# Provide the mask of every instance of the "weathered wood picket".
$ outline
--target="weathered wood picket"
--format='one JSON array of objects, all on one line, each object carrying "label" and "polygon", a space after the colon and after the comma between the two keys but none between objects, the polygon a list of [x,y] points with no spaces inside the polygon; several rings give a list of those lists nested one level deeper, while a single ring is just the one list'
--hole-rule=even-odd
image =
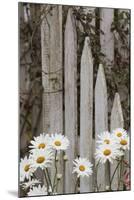
[{"label": "weathered wood picket", "polygon": [[[103,66],[100,64],[98,71],[96,83],[95,90],[95,139],[97,139],[97,135],[102,132],[108,130],[108,118],[107,101],[107,89],[105,76]],[[102,185],[101,186],[102,191],[106,189],[105,188],[109,174],[108,173],[106,177],[105,174],[105,166],[103,165],[99,165],[98,174],[99,179],[97,179],[98,181],[98,185]]]},{"label": "weathered wood picket", "polygon": [[[63,89],[62,75],[63,73],[62,48],[62,6],[55,6],[57,7],[53,7],[51,15],[50,13],[44,18],[41,26],[42,52],[42,74],[43,76],[42,81],[44,90],[43,93],[43,110],[44,108],[43,117],[43,131],[47,133],[50,132],[58,132],[63,133],[63,97],[62,93]],[[62,172],[63,175],[63,161],[61,157],[61,162],[58,168],[61,174]],[[63,183],[61,183],[58,189],[59,193],[63,191]],[[43,6],[47,9],[45,10],[49,9],[49,6]],[[54,176],[54,173],[51,174],[52,180]]]},{"label": "weathered wood picket", "polygon": [[65,41],[64,39],[65,45],[65,57],[64,74],[64,78],[65,108],[65,135],[69,138],[71,138],[70,143],[70,147],[67,151],[67,155],[69,159],[69,160],[71,160],[67,162],[66,161],[65,172],[65,193],[73,193],[75,186],[74,182],[76,181],[72,179],[71,173],[72,175],[73,166],[73,162],[69,162],[72,160],[74,160],[77,155],[76,148],[77,150],[77,137],[78,139],[77,132],[77,37],[76,32],[75,21],[74,19],[71,8],[68,12],[67,20],[65,30]]},{"label": "weathered wood picket", "polygon": [[[60,155],[61,161],[58,168],[58,172],[62,174],[62,179],[60,184],[58,187],[58,193],[74,193],[76,179],[75,175],[72,175],[73,165],[72,161],[78,156],[87,157],[95,165],[97,164],[94,158],[94,156],[96,145],[96,140],[99,134],[104,131],[111,131],[116,128],[124,127],[124,121],[120,97],[119,93],[115,93],[114,102],[108,102],[107,81],[105,75],[105,65],[109,67],[114,60],[114,40],[113,33],[111,33],[111,24],[114,19],[114,9],[110,9],[102,8],[100,12],[101,19],[100,26],[104,33],[104,35],[100,33],[100,44],[102,51],[105,55],[104,66],[100,63],[98,67],[97,76],[94,84],[94,77],[94,60],[91,49],[91,37],[85,37],[81,58],[80,67],[80,97],[78,97],[77,76],[78,76],[77,65],[77,40],[76,21],[71,8],[69,8],[66,21],[65,27],[63,27],[62,6],[53,6],[50,13],[46,13],[50,5],[41,5],[41,11],[45,13],[42,17],[41,30],[41,60],[42,82],[43,89],[42,102],[42,131],[46,133],[53,133],[58,132],[67,136],[70,141],[70,145],[66,153],[68,159],[66,162],[63,158],[64,155]],[[87,192],[94,192],[95,179],[97,179],[100,192],[101,191],[105,191],[107,187],[110,183],[110,179],[117,164],[115,161],[112,165],[108,161],[105,166],[99,165],[97,178],[94,173],[90,178],[80,178],[77,189],[80,193]],[[118,186],[118,175],[120,172],[120,168],[116,173],[112,185],[112,189],[116,190]],[[108,123],[108,118],[109,104],[112,105],[110,125]],[[23,74],[23,78],[27,75],[22,67],[19,73]],[[22,90],[26,90],[24,82],[22,78],[21,87]],[[78,98],[80,98],[80,111],[78,111]],[[80,115],[80,127],[78,131],[78,118]],[[53,178],[54,171],[50,176]],[[92,23],[95,25],[95,18]],[[118,188],[122,190],[122,185]],[[25,18],[26,22],[29,19]]]},{"label": "weathered wood picket", "polygon": [[[80,156],[82,157],[86,157],[90,159],[92,162],[93,152],[93,146],[92,142],[93,130],[93,62],[91,53],[91,49],[89,48],[90,42],[89,38],[85,38],[85,42],[82,55],[81,62],[81,87],[80,110]],[[92,183],[92,178],[90,179],[81,179],[80,184],[80,192],[87,192],[92,191],[93,184]]]},{"label": "weathered wood picket", "polygon": [[[124,126],[124,122],[122,110],[120,101],[120,97],[118,93],[116,93],[115,96],[113,104],[113,107],[111,113],[111,122],[110,127],[111,131],[114,129],[119,128],[117,127],[123,128]],[[120,170],[117,170],[117,171],[114,177],[112,185],[112,188],[116,190],[117,189],[119,176]],[[116,160],[111,166],[111,174],[113,174],[113,172],[117,164]]]}]

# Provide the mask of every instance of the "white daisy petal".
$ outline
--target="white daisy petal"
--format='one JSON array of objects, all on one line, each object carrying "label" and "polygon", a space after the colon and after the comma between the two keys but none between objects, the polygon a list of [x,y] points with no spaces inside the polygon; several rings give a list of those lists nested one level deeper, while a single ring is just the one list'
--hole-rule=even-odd
[{"label": "white daisy petal", "polygon": [[20,167],[20,180],[21,182],[25,180],[25,179],[29,180],[33,175],[34,170],[31,166],[31,159],[29,159],[26,155],[23,160],[23,158],[21,158]]},{"label": "white daisy petal", "polygon": [[121,128],[118,128],[112,131],[113,136],[115,136],[118,140],[120,137],[127,136],[127,133],[125,129]]},{"label": "white daisy petal", "polygon": [[122,128],[118,128],[112,131],[112,135],[116,138],[118,147],[121,151],[123,155],[125,150],[129,150],[129,137],[127,133],[127,131]]},{"label": "white daisy petal", "polygon": [[95,157],[97,161],[103,164],[104,163],[108,160],[109,160],[109,162],[113,163],[113,160],[122,155],[120,150],[119,150],[117,145],[115,144],[116,145],[102,144],[98,146],[97,146],[96,150]]},{"label": "white daisy petal", "polygon": [[93,172],[92,167],[93,165],[87,160],[89,159],[83,158],[76,158],[73,162],[74,166],[72,174],[73,173],[77,173],[77,177],[81,177],[79,176],[83,177],[87,176],[88,178],[91,174],[92,175]]},{"label": "white daisy petal", "polygon": [[48,134],[42,133],[43,134],[39,134],[41,135],[33,138],[35,139],[30,142],[30,143],[33,144],[28,147],[31,148],[30,152],[31,152],[35,149],[46,149],[51,148],[50,141],[50,136]]},{"label": "white daisy petal", "polygon": [[40,195],[38,196],[43,195],[47,195],[48,193],[47,192],[47,188],[43,185],[44,186],[39,185],[38,187],[36,186],[35,186],[32,188],[30,190],[27,195],[30,196],[37,196]]},{"label": "white daisy petal", "polygon": [[120,149],[126,151],[124,150],[129,150],[129,136],[127,135],[122,136],[119,140],[118,139]]},{"label": "white daisy petal", "polygon": [[40,181],[36,179],[33,179],[27,182],[24,182],[21,184],[23,189],[26,189],[31,188],[37,184],[38,184],[42,183]]},{"label": "white daisy petal", "polygon": [[34,150],[33,150],[30,156],[30,158],[32,162],[31,166],[36,170],[38,167],[42,169],[46,168],[51,166],[52,160],[54,156],[53,151],[50,149],[45,150],[43,149],[36,149]]},{"label": "white daisy petal", "polygon": [[117,140],[115,136],[107,131],[104,132],[99,135],[98,136],[98,140],[95,142],[98,144],[108,144],[113,145],[117,143]]},{"label": "white daisy petal", "polygon": [[67,149],[69,145],[69,141],[67,137],[61,134],[54,133],[56,134],[52,134],[51,137],[51,145],[53,148],[54,149],[58,151],[62,150],[66,150]]}]

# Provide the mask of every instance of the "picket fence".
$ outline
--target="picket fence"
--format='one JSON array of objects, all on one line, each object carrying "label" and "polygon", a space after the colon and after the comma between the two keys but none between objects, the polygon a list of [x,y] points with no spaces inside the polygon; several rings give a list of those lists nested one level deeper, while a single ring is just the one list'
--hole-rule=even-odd
[{"label": "picket fence", "polygon": [[[96,163],[94,157],[97,135],[104,131],[108,130],[110,131],[119,127],[124,127],[124,122],[120,99],[120,95],[116,92],[111,111],[110,125],[108,122],[108,103],[107,86],[105,74],[105,67],[100,63],[98,70],[95,85],[93,82],[93,73],[94,75],[93,62],[94,59],[92,55],[89,36],[85,38],[81,59],[80,68],[80,89],[78,88],[77,81],[78,77],[77,60],[77,41],[76,20],[72,12],[72,7],[69,8],[65,25],[63,27],[63,10],[61,5],[57,6],[54,6],[50,13],[42,15],[41,26],[39,32],[41,35],[41,64],[43,92],[43,96],[41,114],[41,118],[37,121],[39,110],[37,106],[35,105],[32,112],[32,117],[33,135],[39,135],[42,131],[48,133],[58,132],[67,136],[70,141],[70,145],[66,153],[68,161],[63,160],[64,153],[61,157],[61,160],[58,167],[58,173],[62,173],[63,177],[58,187],[58,193],[74,193],[76,177],[72,175],[73,165],[72,161],[78,156],[87,157],[94,165],[93,169],[94,173],[90,178],[81,178],[77,188],[77,191],[81,193],[86,192],[94,192],[96,178],[101,191],[106,191],[107,186],[109,186],[109,182],[117,163],[115,162],[111,165],[107,163],[106,166],[100,164],[98,171],[98,176],[96,177],[95,168]],[[103,30],[104,34],[100,34],[101,51],[105,54],[105,62],[107,66],[114,60],[114,45],[115,45],[113,33],[111,31],[111,24],[114,19],[114,9],[100,8],[100,28]],[[26,91],[29,85],[28,78],[29,80],[28,74],[22,64],[20,71],[20,87],[22,91]],[[120,168],[115,175],[112,185],[113,190],[117,190]],[[22,149],[27,145],[26,135],[22,133],[20,140],[20,145]],[[21,7],[21,12],[26,22],[29,20],[24,11]],[[50,5],[45,5],[41,4],[41,9],[49,10]],[[119,190],[123,190],[123,186],[121,183]],[[29,53],[27,59],[31,62]],[[20,55],[22,50],[23,44],[21,44]],[[96,8],[90,8],[91,12]],[[77,98],[79,97],[78,92],[80,93],[80,100]],[[92,24],[95,24],[95,20],[93,20]],[[51,176],[53,177],[53,172]]]},{"label": "picket fence", "polygon": [[[93,81],[93,59],[90,44],[90,38],[86,36],[81,58],[80,77],[80,134],[78,134],[78,101],[77,90],[78,92],[77,83],[77,43],[76,22],[70,7],[68,11],[64,34],[63,36],[62,13],[62,6],[57,6],[52,10],[51,14],[49,14],[43,19],[41,27],[41,39],[42,61],[42,72],[43,70],[42,83],[44,88],[43,97],[43,132],[59,132],[64,134],[70,139],[70,146],[66,153],[68,157],[68,161],[61,160],[62,167],[58,169],[63,175],[63,180],[59,187],[59,193],[74,193],[75,181],[76,180],[72,174],[73,166],[72,162],[77,156],[86,157],[95,165],[94,154],[96,146],[95,142],[97,138],[97,135],[104,131],[108,130],[108,108],[107,87],[104,69],[104,67],[101,63],[98,67],[98,71],[94,90]],[[102,51],[106,56],[106,62],[107,64],[114,59],[114,38],[110,30],[111,24],[113,20],[114,10],[102,8],[101,11],[101,23],[100,25],[105,35],[100,35],[101,47]],[[124,126],[124,122],[120,99],[120,95],[116,92],[114,99],[112,110],[111,112],[110,131],[116,128]],[[99,166],[97,179],[100,186],[100,191],[105,191],[108,185],[114,169],[115,170],[116,162],[112,165],[106,164],[106,166],[102,165]],[[95,178],[95,173],[89,178],[81,178],[77,189],[80,193],[87,192],[94,192]],[[117,171],[112,186],[113,191],[117,189],[119,171]],[[95,120],[93,120],[93,113],[95,109]],[[95,138],[93,138],[93,130],[95,133]]]}]

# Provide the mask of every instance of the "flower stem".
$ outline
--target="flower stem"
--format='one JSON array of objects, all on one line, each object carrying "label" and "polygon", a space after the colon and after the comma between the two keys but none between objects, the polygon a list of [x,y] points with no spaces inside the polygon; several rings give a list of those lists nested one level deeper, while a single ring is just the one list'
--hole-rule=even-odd
[{"label": "flower stem", "polygon": [[122,156],[121,159],[120,172],[119,184],[118,189],[123,189],[123,181],[122,183],[123,175],[123,166],[124,162],[123,164],[124,156]]},{"label": "flower stem", "polygon": [[110,181],[110,162],[108,159],[105,164],[105,183],[107,187],[106,190],[109,191],[111,190]]},{"label": "flower stem", "polygon": [[53,185],[52,190],[53,193],[54,191],[55,185],[57,172],[57,164],[56,160],[57,154],[57,149],[55,152],[55,173]]},{"label": "flower stem", "polygon": [[73,192],[77,193],[77,188],[79,180],[79,178],[76,179],[75,187],[75,191]]},{"label": "flower stem", "polygon": [[121,162],[121,160],[120,160],[117,165],[114,171],[110,181],[110,190],[111,188],[112,182],[114,178],[116,172]]},{"label": "flower stem", "polygon": [[52,184],[49,173],[48,169],[46,167],[46,172],[50,186],[51,186],[51,190],[52,188]]},{"label": "flower stem", "polygon": [[95,168],[95,185],[97,189],[97,193],[99,190],[99,188],[97,180],[97,175],[99,163],[100,162],[99,160]]},{"label": "flower stem", "polygon": [[50,194],[49,191],[49,185],[47,177],[45,170],[44,168],[44,175],[47,186],[47,188],[48,196]]},{"label": "flower stem", "polygon": [[58,180],[56,186],[56,190],[57,192],[58,188],[60,180]]}]

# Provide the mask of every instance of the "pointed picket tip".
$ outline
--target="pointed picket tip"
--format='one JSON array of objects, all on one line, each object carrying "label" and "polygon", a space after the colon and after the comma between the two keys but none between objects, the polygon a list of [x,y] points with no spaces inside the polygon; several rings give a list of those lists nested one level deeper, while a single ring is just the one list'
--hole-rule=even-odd
[{"label": "pointed picket tip", "polygon": [[116,93],[114,99],[113,105],[111,113],[111,130],[117,128],[123,128],[124,124],[123,114],[120,100],[120,96],[119,93]]},{"label": "pointed picket tip", "polygon": [[66,27],[67,25],[67,24],[71,22],[72,11],[71,7],[68,11],[66,23]]},{"label": "pointed picket tip", "polygon": [[74,17],[72,13],[72,9],[70,8],[68,11],[66,23],[65,28],[65,35],[67,31],[67,33],[74,31],[77,31],[75,30],[75,26]]},{"label": "pointed picket tip", "polygon": [[85,51],[88,51],[89,47],[89,41],[90,43],[89,37],[86,37],[84,43],[83,53],[82,53],[83,55]]},{"label": "pointed picket tip", "polygon": [[83,51],[86,49],[88,49],[90,41],[89,37],[85,37],[84,46]]},{"label": "pointed picket tip", "polygon": [[[64,48],[65,62],[65,68],[68,67],[72,68],[74,66],[71,66],[74,61],[75,64],[73,65],[77,65],[77,37],[76,26],[73,14],[72,15],[72,10],[71,7],[68,11],[66,23],[65,27],[64,40],[64,44],[65,50]],[[67,67],[66,65],[67,63]],[[68,74],[68,71],[67,72]]]},{"label": "pointed picket tip", "polygon": [[88,37],[86,37],[84,43],[83,51],[82,52],[81,63],[85,60],[89,59],[88,60],[89,64],[93,65],[93,59],[90,45],[90,38]]},{"label": "pointed picket tip", "polygon": [[104,68],[102,64],[99,64],[99,69],[98,70],[96,82],[95,89],[95,91],[97,87],[100,87],[100,83],[101,84],[103,88],[102,88],[106,93],[107,91],[106,80],[104,70]]},{"label": "pointed picket tip", "polygon": [[99,67],[96,81],[95,90],[95,125],[96,139],[98,134],[103,131],[106,131],[108,128],[108,110],[107,93],[107,89],[106,80],[104,72],[104,69],[102,64],[100,64]]}]

